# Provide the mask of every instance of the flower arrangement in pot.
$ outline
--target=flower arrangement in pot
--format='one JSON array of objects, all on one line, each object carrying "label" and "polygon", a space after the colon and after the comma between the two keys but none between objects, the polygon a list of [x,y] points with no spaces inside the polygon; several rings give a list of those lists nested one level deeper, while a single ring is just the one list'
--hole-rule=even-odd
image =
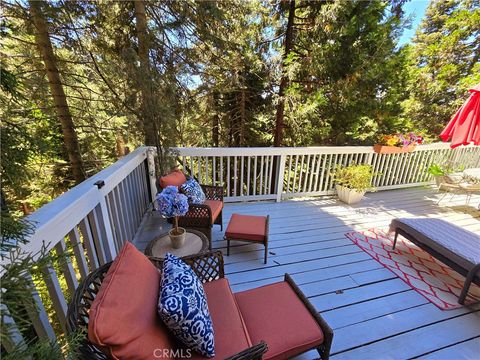
[{"label": "flower arrangement in pot", "polygon": [[424,143],[424,138],[411,132],[407,135],[400,134],[390,135],[380,135],[377,142],[374,146],[374,150],[376,153],[385,154],[397,153],[412,152],[415,150],[416,145]]},{"label": "flower arrangement in pot", "polygon": [[373,170],[371,165],[361,164],[352,164],[346,167],[337,167],[333,174],[335,181],[337,193],[340,200],[348,204],[354,204],[360,202],[367,190],[373,190],[371,183],[373,175]]},{"label": "flower arrangement in pot", "polygon": [[160,192],[156,197],[158,208],[162,215],[169,218],[174,218],[174,225],[169,232],[169,234],[173,248],[178,248],[182,247],[185,241],[186,231],[185,229],[178,226],[178,217],[183,216],[188,212],[189,206],[187,197],[179,192],[177,187],[173,186],[168,186]]}]

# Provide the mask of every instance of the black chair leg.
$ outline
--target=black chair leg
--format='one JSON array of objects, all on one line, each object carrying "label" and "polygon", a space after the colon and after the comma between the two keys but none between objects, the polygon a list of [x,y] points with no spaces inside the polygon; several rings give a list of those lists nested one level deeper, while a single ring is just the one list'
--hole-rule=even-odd
[{"label": "black chair leg", "polygon": [[393,245],[393,250],[395,250],[395,248],[398,236],[398,232],[396,229],[395,233]]},{"label": "black chair leg", "polygon": [[475,277],[477,272],[480,270],[480,265],[477,265],[468,272],[465,282],[458,300],[458,303],[462,305],[464,304],[471,283]]},{"label": "black chair leg", "polygon": [[267,264],[268,248],[268,244],[265,244],[265,248],[264,259],[264,264]]}]

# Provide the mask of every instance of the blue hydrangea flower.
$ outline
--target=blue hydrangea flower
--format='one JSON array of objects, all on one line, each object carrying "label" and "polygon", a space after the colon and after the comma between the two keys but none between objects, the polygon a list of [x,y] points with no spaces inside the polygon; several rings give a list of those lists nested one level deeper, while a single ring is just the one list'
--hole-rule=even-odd
[{"label": "blue hydrangea flower", "polygon": [[188,211],[188,200],[186,196],[178,192],[178,188],[174,186],[167,186],[161,193],[157,194],[156,198],[158,205],[158,209],[161,213],[163,215],[168,218],[173,217],[181,216],[185,215]]}]

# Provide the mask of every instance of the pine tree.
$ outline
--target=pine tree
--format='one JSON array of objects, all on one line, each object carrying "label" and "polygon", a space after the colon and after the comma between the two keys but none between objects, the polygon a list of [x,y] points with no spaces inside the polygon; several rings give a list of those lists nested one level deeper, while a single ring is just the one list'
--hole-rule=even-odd
[{"label": "pine tree", "polygon": [[410,50],[409,79],[409,86],[410,98],[404,102],[405,116],[422,127],[435,138],[440,132],[468,95],[467,91],[469,87],[480,82],[480,5],[478,0],[450,0],[446,1],[432,1],[426,11],[425,16],[417,32]]}]

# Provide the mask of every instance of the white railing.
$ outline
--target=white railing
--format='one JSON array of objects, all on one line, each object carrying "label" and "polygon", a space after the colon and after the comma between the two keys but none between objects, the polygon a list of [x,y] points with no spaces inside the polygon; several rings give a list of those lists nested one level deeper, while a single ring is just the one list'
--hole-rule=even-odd
[{"label": "white railing", "polygon": [[[36,284],[43,283],[48,291],[48,298],[35,295],[34,299],[38,307],[38,311],[30,315],[35,331],[39,337],[54,340],[66,327],[67,304],[79,283],[88,273],[114,258],[123,244],[133,239],[156,192],[153,150],[143,146],[41,208],[27,218],[36,226],[22,252],[37,254],[43,249],[58,254],[69,254],[64,261],[46,266],[43,270],[43,279],[31,279],[30,274],[24,275]],[[374,153],[371,147],[315,147],[293,148],[177,148],[174,152],[185,172],[196,177],[201,183],[225,186],[226,201],[275,200],[306,196],[332,194],[334,187],[331,171],[337,166],[345,166],[354,162],[371,164],[376,174],[371,183],[380,190],[425,184],[432,180],[426,170],[431,164],[449,162],[470,167],[480,167],[480,147],[463,147],[452,150],[448,144],[419,145],[413,153],[382,155]],[[15,329],[15,321],[8,315],[10,310],[2,306],[3,321]],[[23,339],[19,331],[12,331],[12,343],[21,343]],[[1,264],[5,265],[9,259],[2,259]],[[53,319],[48,314],[55,314]]]},{"label": "white railing", "polygon": [[[26,218],[34,225],[34,231],[29,238],[27,244],[21,247],[22,252],[36,255],[54,251],[56,255],[64,254],[57,266],[51,264],[42,269],[43,279],[33,279],[29,273],[25,275],[38,286],[45,286],[48,292],[49,299],[42,298],[38,295],[34,297],[39,311],[30,315],[35,331],[39,337],[54,340],[58,335],[66,330],[67,299],[71,299],[79,282],[95,269],[114,258],[124,243],[132,240],[144,215],[152,201],[154,194],[151,190],[155,183],[155,172],[152,152],[146,147],[137,149],[112,165],[55,199]],[[14,344],[24,341],[19,332],[14,332]],[[49,313],[55,313],[55,318],[48,318],[46,308],[50,309]],[[14,330],[14,320],[9,316],[7,319]],[[10,259],[6,256],[2,261],[2,265],[6,265]],[[8,313],[8,309],[2,309],[3,314]]]},{"label": "white railing", "polygon": [[288,198],[305,196],[326,195],[334,193],[334,186],[332,171],[338,166],[346,166],[352,163],[372,164],[375,174],[371,184],[379,190],[383,190],[421,185],[431,182],[432,178],[426,171],[432,163],[445,163],[462,164],[467,167],[480,167],[480,147],[459,147],[452,150],[447,143],[419,145],[413,153],[383,154],[376,154],[371,147],[361,146],[329,147],[277,148],[176,148],[175,152],[184,171],[204,184],[224,186],[226,193],[225,201],[241,201],[274,199],[278,201]]}]

